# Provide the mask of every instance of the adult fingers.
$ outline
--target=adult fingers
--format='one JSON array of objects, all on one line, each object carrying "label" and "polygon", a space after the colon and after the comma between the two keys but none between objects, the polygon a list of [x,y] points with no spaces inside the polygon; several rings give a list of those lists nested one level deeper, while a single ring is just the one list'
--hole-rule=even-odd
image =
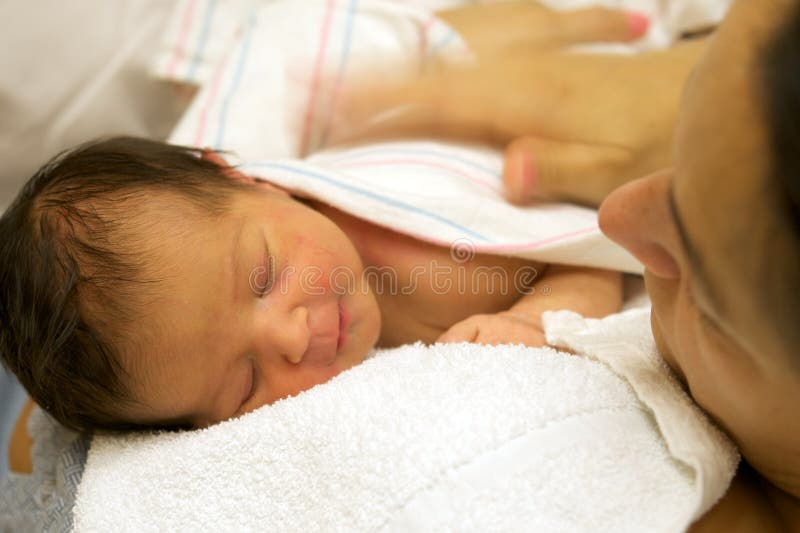
[{"label": "adult fingers", "polygon": [[441,136],[477,139],[505,144],[522,135],[535,134],[541,137],[586,141],[601,135],[608,144],[626,144],[627,134],[619,108],[631,108],[628,100],[620,89],[620,82],[631,69],[633,58],[618,56],[586,56],[551,52],[520,58],[499,57],[472,67],[451,67],[437,74],[394,84],[355,84],[352,91],[345,93],[335,114],[333,140],[340,142],[412,135]]},{"label": "adult fingers", "polygon": [[607,41],[629,41],[641,38],[647,31],[649,27],[649,18],[644,14],[638,12],[613,10],[597,7],[571,11],[558,12],[556,20],[558,34],[562,45]]},{"label": "adult fingers", "polygon": [[355,93],[345,94],[340,109],[336,110],[335,126],[331,136],[331,144],[355,142],[393,137],[424,136],[466,137],[493,140],[499,136],[504,143],[515,136],[512,131],[502,135],[497,129],[501,126],[493,118],[496,114],[496,78],[480,77],[481,69],[452,70],[436,75],[393,85],[360,86]]},{"label": "adult fingers", "polygon": [[603,41],[624,42],[640,38],[647,30],[650,21],[647,16],[639,13],[599,8],[592,8],[569,11],[555,11],[535,2],[519,0],[466,6],[438,12],[438,16],[455,29],[479,57],[506,52],[512,49],[524,50],[556,48],[572,44]]},{"label": "adult fingers", "polygon": [[567,200],[592,206],[598,206],[608,193],[634,176],[627,176],[632,155],[628,150],[615,146],[585,144],[573,142],[562,142],[532,137],[523,137],[512,142],[506,149],[503,179],[507,198],[513,203],[526,205],[538,198]]}]

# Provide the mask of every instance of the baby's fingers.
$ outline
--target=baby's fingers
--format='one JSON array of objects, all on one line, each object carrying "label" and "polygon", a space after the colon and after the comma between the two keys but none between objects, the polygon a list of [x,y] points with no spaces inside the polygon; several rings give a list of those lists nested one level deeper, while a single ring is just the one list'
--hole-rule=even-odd
[{"label": "baby's fingers", "polygon": [[489,345],[512,344],[523,344],[529,346],[543,346],[547,344],[544,333],[529,321],[517,319],[502,313],[495,315],[474,315],[454,325],[437,339],[437,342],[447,343],[452,342],[465,342]]},{"label": "baby's fingers", "polygon": [[436,342],[443,343],[474,342],[479,333],[479,321],[474,318],[476,317],[471,317],[452,326],[438,338]]},{"label": "baby's fingers", "polygon": [[473,342],[479,344],[491,345],[512,344],[521,344],[533,347],[538,347],[547,345],[546,339],[544,333],[540,330],[532,326],[525,324],[518,323],[509,325],[501,329],[489,328],[481,328],[477,337]]}]

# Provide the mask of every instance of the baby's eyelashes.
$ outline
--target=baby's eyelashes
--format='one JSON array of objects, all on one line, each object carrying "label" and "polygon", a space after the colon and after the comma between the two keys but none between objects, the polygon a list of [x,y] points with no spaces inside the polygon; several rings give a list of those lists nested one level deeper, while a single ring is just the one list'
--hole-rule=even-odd
[{"label": "baby's eyelashes", "polygon": [[254,268],[251,272],[249,281],[252,292],[260,298],[264,297],[271,291],[274,284],[275,275],[274,268],[274,261],[269,257],[267,257],[261,266]]}]

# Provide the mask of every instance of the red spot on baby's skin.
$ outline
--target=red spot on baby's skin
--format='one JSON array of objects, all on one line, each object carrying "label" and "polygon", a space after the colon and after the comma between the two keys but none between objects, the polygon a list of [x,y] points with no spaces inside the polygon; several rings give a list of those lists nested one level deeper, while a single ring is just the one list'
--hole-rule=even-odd
[{"label": "red spot on baby's skin", "polygon": [[307,288],[317,291],[329,292],[331,288],[330,270],[340,265],[332,263],[338,256],[336,252],[328,248],[327,245],[316,240],[313,236],[303,235],[298,235],[295,239],[295,246],[299,249],[310,255],[308,262],[308,266],[301,272],[297,273],[302,278],[301,283]]}]

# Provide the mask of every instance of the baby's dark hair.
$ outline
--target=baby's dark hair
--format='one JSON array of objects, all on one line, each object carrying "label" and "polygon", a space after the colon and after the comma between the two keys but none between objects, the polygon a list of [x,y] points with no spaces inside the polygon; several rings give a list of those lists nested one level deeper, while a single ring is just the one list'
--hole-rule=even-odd
[{"label": "baby's dark hair", "polygon": [[121,415],[122,408],[132,403],[126,371],[121,362],[119,339],[132,336],[130,327],[137,319],[136,302],[154,281],[143,278],[143,256],[129,243],[131,212],[157,192],[172,192],[212,218],[226,213],[233,192],[251,187],[245,181],[227,178],[222,167],[201,157],[201,150],[130,137],[118,137],[91,142],[57,155],[30,179],[0,219],[0,361],[15,374],[35,402],[65,426],[82,432],[97,429],[129,429],[140,426]]}]

